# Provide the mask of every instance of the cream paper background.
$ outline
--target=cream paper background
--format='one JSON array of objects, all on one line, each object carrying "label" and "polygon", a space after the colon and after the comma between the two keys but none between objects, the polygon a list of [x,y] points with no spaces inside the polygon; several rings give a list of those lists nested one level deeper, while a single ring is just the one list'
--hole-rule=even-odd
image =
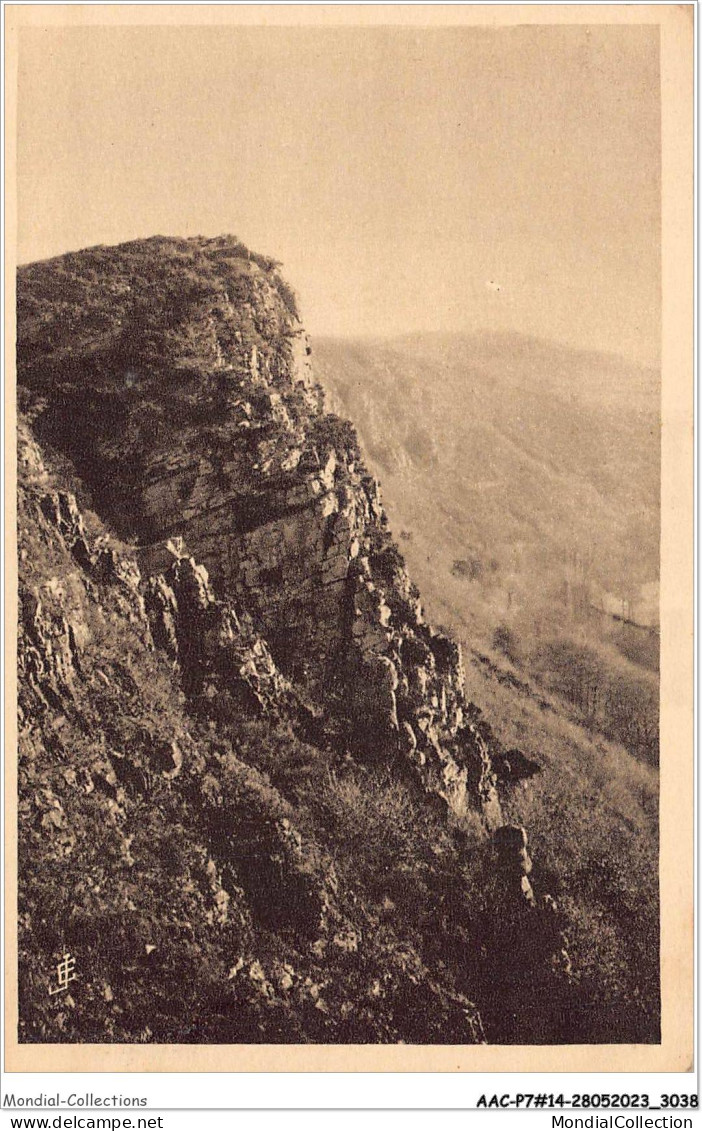
[{"label": "cream paper background", "polygon": [[[693,5],[352,5],[6,5],[5,174],[6,301],[5,408],[5,576],[6,580],[5,783],[6,915],[5,926],[5,1070],[16,1072],[221,1072],[225,1071],[546,1072],[692,1072],[693,1038],[693,162]],[[17,218],[16,139],[18,38],[23,27],[59,28],[93,26],[352,26],[392,25],[422,27],[570,24],[658,24],[660,31],[662,127],[662,511],[661,534],[661,798],[660,833],[662,1040],[659,1046],[333,1046],[309,1045],[243,1046],[45,1045],[17,1043],[16,911],[17,874],[16,865],[16,597],[14,311]]]}]

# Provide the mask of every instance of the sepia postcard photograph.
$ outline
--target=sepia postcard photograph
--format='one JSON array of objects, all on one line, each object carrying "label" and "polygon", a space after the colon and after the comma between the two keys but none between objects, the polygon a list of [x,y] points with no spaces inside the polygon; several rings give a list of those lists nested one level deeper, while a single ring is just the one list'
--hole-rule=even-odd
[{"label": "sepia postcard photograph", "polygon": [[693,772],[692,121],[693,5],[27,5],[6,5],[6,734],[6,1069],[16,1071],[520,1070],[687,1071],[692,1069]]}]

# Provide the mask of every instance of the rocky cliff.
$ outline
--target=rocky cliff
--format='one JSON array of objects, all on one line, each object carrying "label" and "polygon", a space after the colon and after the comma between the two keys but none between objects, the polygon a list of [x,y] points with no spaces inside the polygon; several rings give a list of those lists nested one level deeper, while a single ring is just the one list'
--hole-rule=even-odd
[{"label": "rocky cliff", "polygon": [[[313,383],[308,346],[292,297],[272,262],[252,256],[232,239],[196,240],[148,240],[107,252],[101,249],[28,268],[20,273],[19,381],[48,403],[36,420],[37,433],[71,457],[104,514],[122,536],[136,542],[144,573],[169,576],[177,587],[189,586],[203,610],[221,600],[231,642],[238,638],[237,608],[251,614],[260,627],[274,664],[316,711],[332,720],[344,741],[367,756],[407,761],[422,784],[461,814],[472,800],[494,826],[501,820],[488,753],[464,712],[462,663],[458,646],[425,623],[418,595],[389,532],[377,484],[363,465],[353,428],[324,410],[321,388]],[[221,703],[230,690],[222,663],[189,671],[191,694]],[[173,590],[152,585],[151,604],[166,614]],[[173,538],[181,539],[186,550],[176,551]],[[197,567],[178,564],[192,555]]]},{"label": "rocky cliff", "polygon": [[[572,981],[559,916],[532,893],[525,835],[502,819],[490,731],[465,699],[459,646],[427,624],[350,424],[326,412],[294,300],[276,265],[231,239],[156,239],[94,249],[20,269],[18,281],[18,383],[24,424],[20,434],[20,732],[24,954],[35,968],[23,980],[23,1039],[403,1040],[469,1043],[484,1038],[483,1013],[491,1039],[551,1038],[561,1023],[536,1003],[544,978],[566,992]],[[81,1008],[40,1005],[51,953],[84,947],[90,938],[99,958]],[[192,1037],[182,1033],[167,981],[201,962],[206,967],[192,981]],[[158,969],[156,989],[148,988],[145,964]],[[53,896],[49,878],[65,873]]]}]

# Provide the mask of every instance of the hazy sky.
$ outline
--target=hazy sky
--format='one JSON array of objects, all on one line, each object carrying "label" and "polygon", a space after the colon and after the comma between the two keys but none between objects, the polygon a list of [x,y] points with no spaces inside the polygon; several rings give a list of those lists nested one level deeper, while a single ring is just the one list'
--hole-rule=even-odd
[{"label": "hazy sky", "polygon": [[647,363],[658,362],[660,311],[660,107],[656,27],[551,27],[501,28],[54,28],[21,30],[19,85],[19,259],[23,262],[82,247],[155,234],[236,234],[255,250],[276,256],[299,293],[304,321],[313,334],[393,333],[419,329],[509,328],[590,348],[610,350]]}]

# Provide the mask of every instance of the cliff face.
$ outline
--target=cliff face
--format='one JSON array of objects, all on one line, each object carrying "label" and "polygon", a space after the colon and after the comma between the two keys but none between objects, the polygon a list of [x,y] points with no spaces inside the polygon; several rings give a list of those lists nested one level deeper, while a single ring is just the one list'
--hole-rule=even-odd
[{"label": "cliff face", "polygon": [[[289,760],[314,757],[283,729],[250,721],[257,707],[282,711],[289,689],[248,620],[239,620],[234,641],[202,573],[187,557],[177,560],[170,583],[158,582],[169,614],[150,619],[147,610],[154,593],[131,555],[57,483],[24,427],[19,435],[19,819],[19,931],[20,1041],[230,1042],[451,1040],[469,1044],[485,1040],[479,1013],[450,976],[434,979],[419,953],[351,889],[324,846],[323,828],[304,818],[253,762],[274,754],[277,770]],[[237,741],[190,714],[172,676],[172,643],[179,634],[185,649],[186,624],[215,610],[211,625],[238,671]],[[74,956],[78,980],[69,993],[55,994],[55,964],[65,952]]]},{"label": "cliff face", "polygon": [[[245,610],[261,629],[273,663],[310,706],[358,756],[405,763],[425,789],[440,796],[460,815],[471,803],[481,808],[490,826],[501,822],[488,749],[464,712],[462,664],[459,647],[425,623],[419,599],[388,529],[376,481],[365,470],[352,427],[324,410],[321,388],[313,383],[307,342],[291,295],[271,261],[252,257],[233,240],[147,240],[108,251],[98,249],[22,270],[19,279],[19,381],[48,405],[37,417],[36,432],[72,458],[104,514],[122,536],[137,541],[142,571],[185,584],[178,553],[202,567],[200,604],[222,601],[232,642],[239,635],[238,610]],[[229,692],[227,673],[221,664],[191,672],[190,693],[212,701]],[[173,600],[155,584],[151,605]]]},{"label": "cliff face", "polygon": [[[20,685],[20,1031],[22,1040],[450,1042],[559,1040],[572,1006],[573,982],[561,915],[552,900],[535,898],[524,830],[504,824],[495,783],[508,764],[477,710],[465,701],[460,648],[429,625],[388,528],[377,484],[364,467],[351,425],[325,412],[292,296],[273,263],[226,239],[152,240],[80,253],[21,269],[18,282]],[[84,970],[80,996],[48,994],[53,961],[70,950]]]}]

